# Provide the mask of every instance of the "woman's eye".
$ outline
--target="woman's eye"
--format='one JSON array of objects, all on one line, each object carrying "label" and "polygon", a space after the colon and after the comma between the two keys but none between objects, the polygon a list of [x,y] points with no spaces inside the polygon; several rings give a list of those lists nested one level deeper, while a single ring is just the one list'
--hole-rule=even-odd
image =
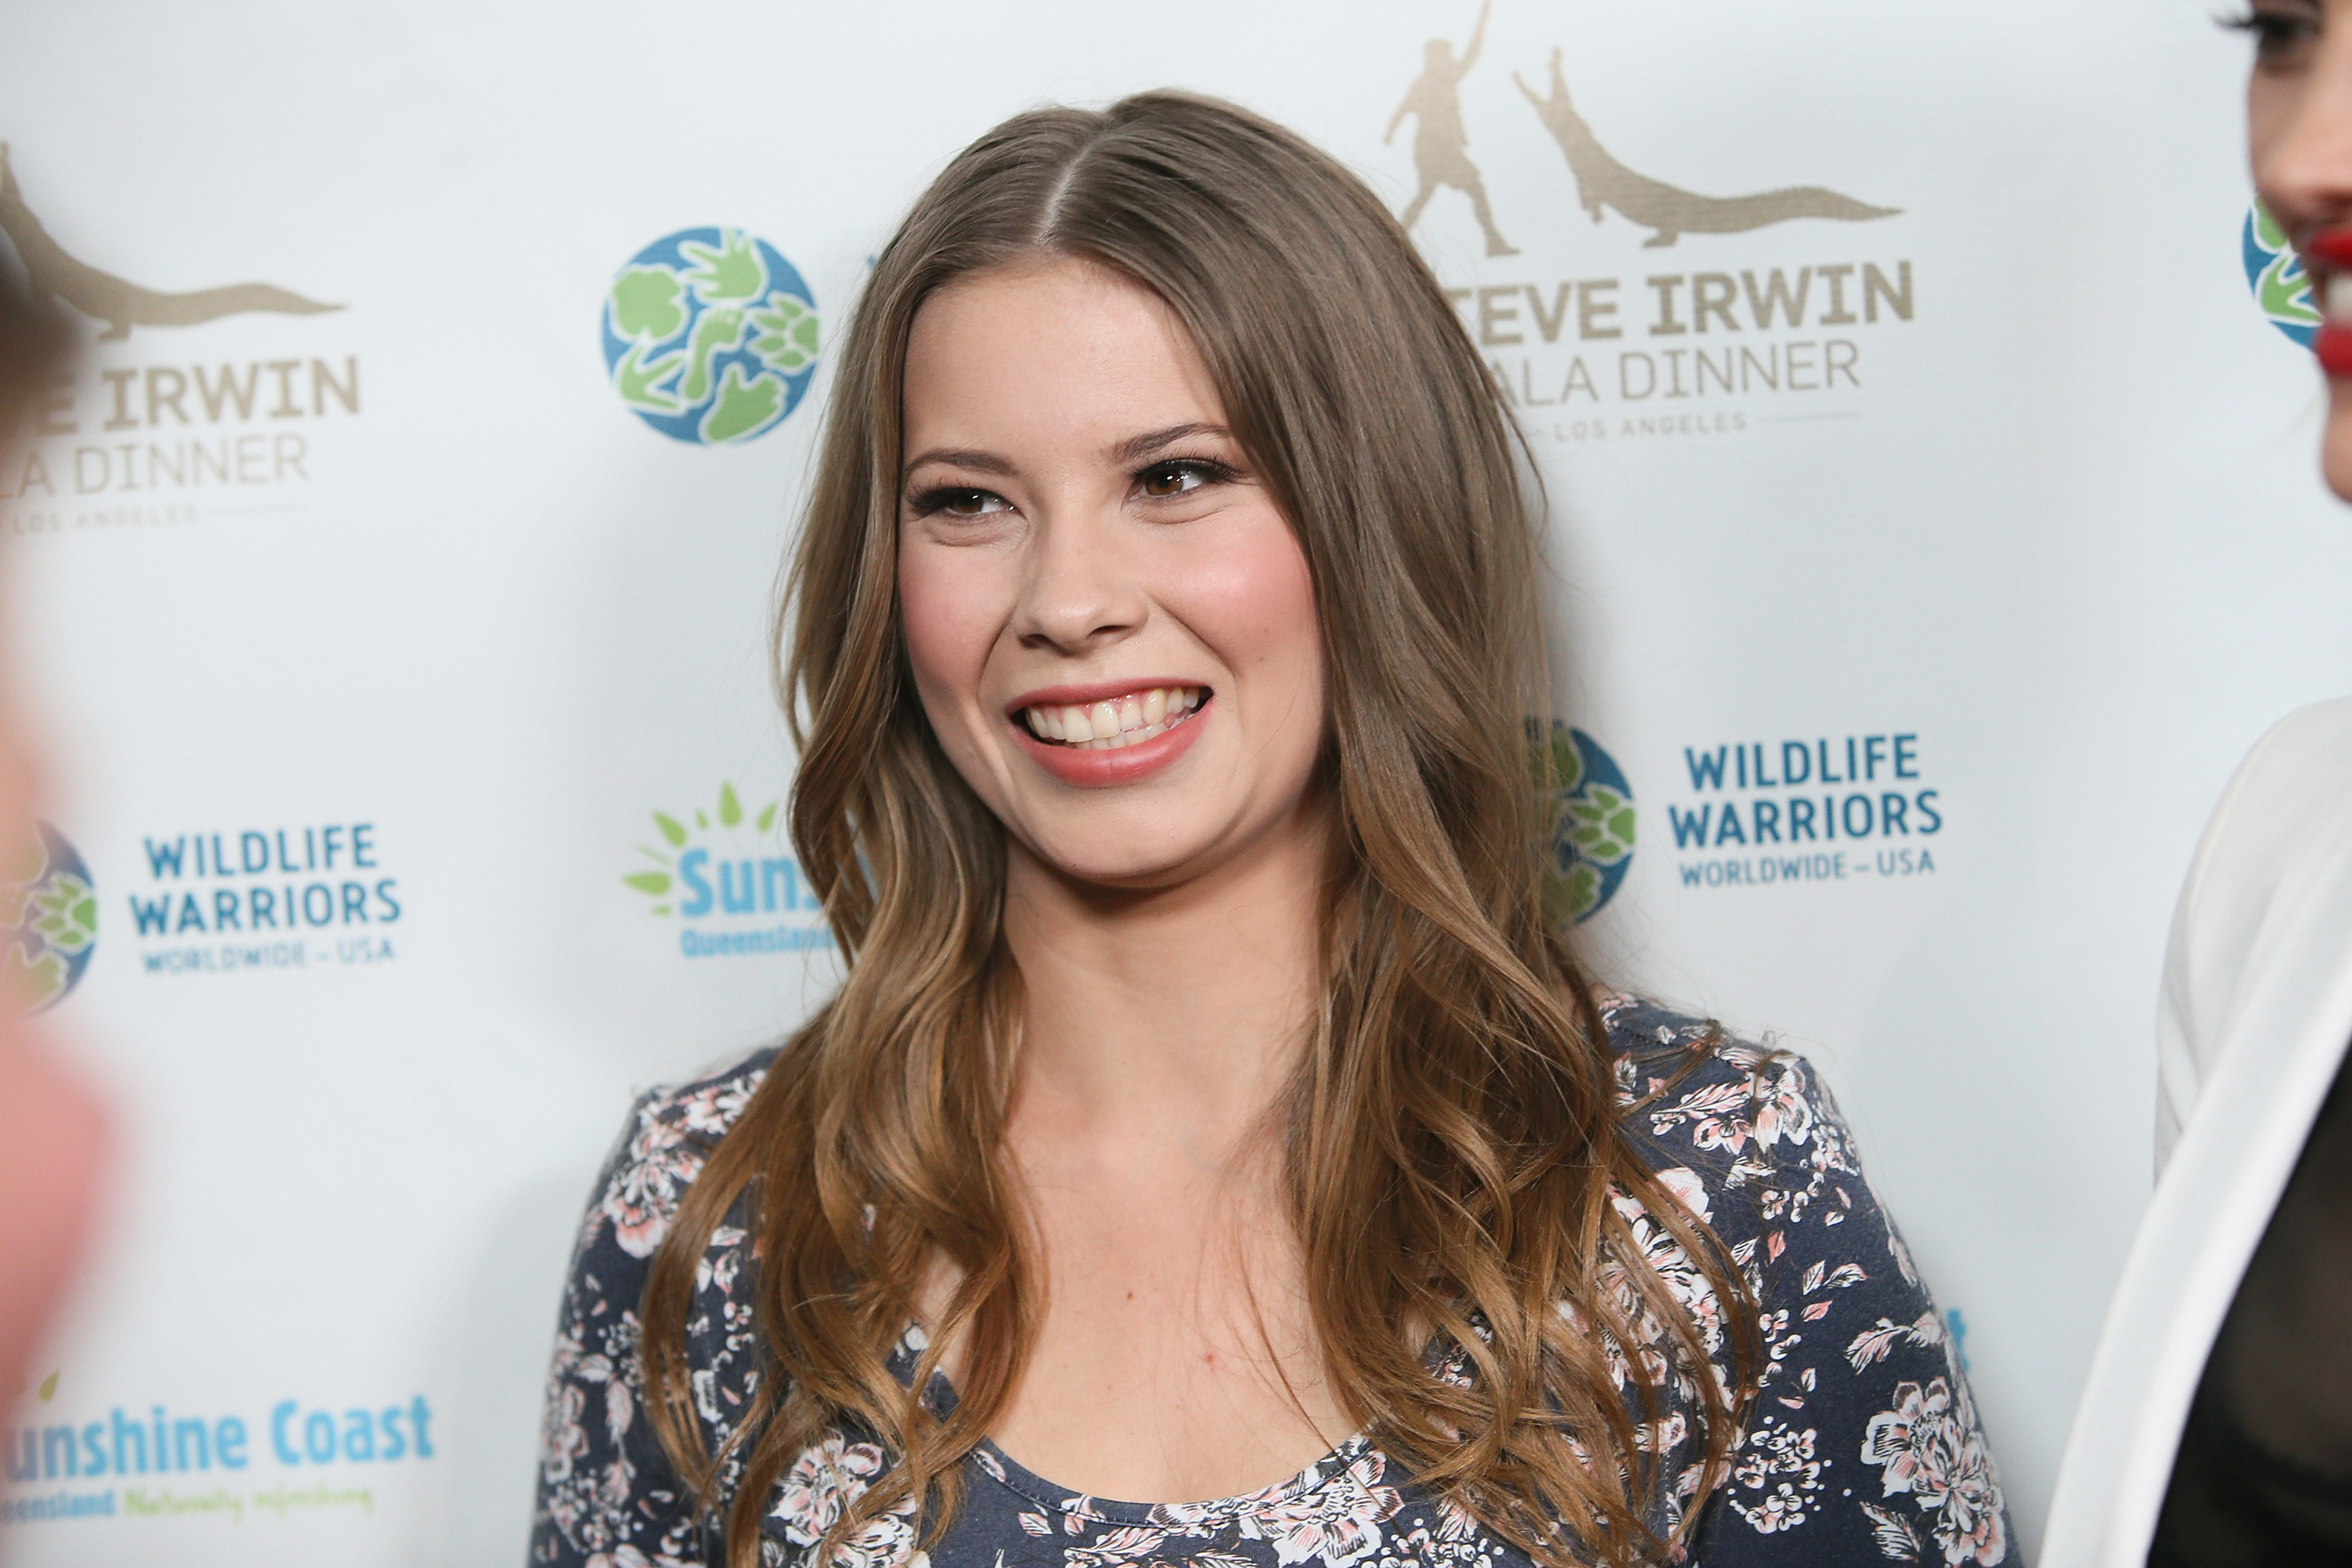
[{"label": "woman's eye", "polygon": [[923,514],[942,513],[958,518],[973,518],[1009,510],[1009,503],[993,492],[966,487],[943,487],[925,492],[916,499],[916,510]]},{"label": "woman's eye", "polygon": [[2317,17],[2300,9],[2274,6],[2264,8],[2259,7],[2228,21],[2229,26],[2253,36],[2258,64],[2274,69],[2291,64],[2306,47],[2315,42],[2320,30]]},{"label": "woman's eye", "polygon": [[1186,494],[1202,488],[1222,475],[1210,465],[1195,461],[1173,461],[1157,465],[1145,470],[1139,478],[1139,488],[1146,496],[1155,499],[1166,499]]}]

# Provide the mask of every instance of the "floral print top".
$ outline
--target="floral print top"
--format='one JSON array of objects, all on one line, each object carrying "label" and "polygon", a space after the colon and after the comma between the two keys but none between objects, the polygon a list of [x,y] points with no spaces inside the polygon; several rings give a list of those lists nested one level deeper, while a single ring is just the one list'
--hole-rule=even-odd
[{"label": "floral print top", "polygon": [[[1695,1069],[1675,1077],[1711,1026],[1625,995],[1603,1005],[1627,1127],[1667,1185],[1721,1235],[1761,1305],[1762,1384],[1724,1481],[1697,1500],[1699,1444],[1679,1412],[1644,1428],[1681,1482],[1653,1524],[1663,1530],[1696,1507],[1683,1561],[1714,1568],[1830,1568],[1895,1562],[1990,1567],[2015,1558],[2000,1485],[1954,1345],[1904,1245],[1871,1190],[1834,1102],[1802,1058],[1723,1036]],[[1031,1473],[991,1444],[969,1456],[965,1504],[927,1553],[912,1507],[869,1521],[823,1566],[813,1562],[820,1538],[891,1461],[880,1445],[846,1430],[802,1453],[775,1489],[761,1526],[764,1568],[1529,1568],[1527,1559],[1358,1434],[1297,1476],[1244,1497],[1177,1504],[1121,1502],[1079,1494]],[[638,1311],[651,1258],[710,1143],[733,1122],[773,1058],[770,1051],[699,1083],[641,1099],[590,1200],[568,1282],[549,1382],[530,1562],[562,1568],[717,1568],[725,1561],[714,1516],[698,1512],[661,1452],[643,1410]],[[757,1373],[750,1237],[731,1223],[715,1231],[698,1270],[688,1328],[692,1387],[706,1436],[715,1447],[747,1404]],[[1727,1360],[1721,1306],[1684,1252],[1633,1198],[1616,1198],[1657,1269]],[[924,1342],[912,1328],[893,1358],[907,1376]]]}]

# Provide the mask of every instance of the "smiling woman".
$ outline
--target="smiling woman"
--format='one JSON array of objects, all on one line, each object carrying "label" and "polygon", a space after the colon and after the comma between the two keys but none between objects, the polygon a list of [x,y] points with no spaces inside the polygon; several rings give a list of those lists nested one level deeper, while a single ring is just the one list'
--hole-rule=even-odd
[{"label": "smiling woman", "polygon": [[551,1381],[535,1559],[542,1563],[1257,1568],[1452,1561],[1467,1564],[2002,1563],[2009,1542],[1997,1480],[1939,1318],[1805,1064],[1592,984],[1542,899],[1551,749],[1528,742],[1545,701],[1536,535],[1510,419],[1435,279],[1370,192],[1298,137],[1228,105],[1163,92],[1008,121],[953,161],[880,254],[847,335],[782,622],[782,688],[803,762],[791,808],[794,844],[848,962],[841,991],[783,1047],[640,1104],[583,1226]]},{"label": "smiling woman", "polygon": [[1282,833],[1298,838],[1293,869],[1307,886],[1318,880],[1323,803],[1307,786],[1322,742],[1324,692],[1314,584],[1298,538],[1228,428],[1208,371],[1182,326],[1160,297],[1100,263],[1068,258],[987,272],[936,292],[917,315],[905,374],[908,447],[898,578],[910,673],[933,731],[958,772],[1010,834],[1018,867],[1031,857],[1096,884],[1183,874]]}]

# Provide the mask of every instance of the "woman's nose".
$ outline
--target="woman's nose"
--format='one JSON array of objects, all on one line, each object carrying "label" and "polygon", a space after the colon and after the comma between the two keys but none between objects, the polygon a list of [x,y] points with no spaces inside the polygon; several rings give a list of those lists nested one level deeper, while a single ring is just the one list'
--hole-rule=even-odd
[{"label": "woman's nose", "polygon": [[1033,554],[1014,626],[1023,641],[1071,655],[1085,654],[1114,643],[1139,628],[1148,613],[1149,599],[1141,585],[1131,542],[1121,542],[1118,522],[1091,515],[1084,508],[1050,508],[1034,536]]}]

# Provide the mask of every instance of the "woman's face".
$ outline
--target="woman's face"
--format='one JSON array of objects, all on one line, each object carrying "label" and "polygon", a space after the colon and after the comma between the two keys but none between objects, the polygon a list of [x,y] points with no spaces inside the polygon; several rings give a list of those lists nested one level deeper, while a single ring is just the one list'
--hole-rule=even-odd
[{"label": "woman's face", "polygon": [[2323,468],[2331,489],[2352,500],[2352,0],[2254,0],[2246,24],[2256,38],[2256,58],[2249,90],[2250,143],[2255,181],[2264,204],[2295,243],[2314,278],[2315,294],[2327,316],[2315,346],[2329,385],[2330,409],[2323,447]]},{"label": "woman's face", "polygon": [[1017,849],[1084,882],[1139,889],[1184,882],[1283,836],[1316,833],[1321,811],[1308,797],[1326,725],[1319,628],[1307,566],[1292,529],[1249,467],[1190,337],[1156,294],[1091,263],[1063,259],[971,277],[932,295],[915,318],[906,363],[898,586],[913,678],[934,733],[960,773],[1005,826]]}]

